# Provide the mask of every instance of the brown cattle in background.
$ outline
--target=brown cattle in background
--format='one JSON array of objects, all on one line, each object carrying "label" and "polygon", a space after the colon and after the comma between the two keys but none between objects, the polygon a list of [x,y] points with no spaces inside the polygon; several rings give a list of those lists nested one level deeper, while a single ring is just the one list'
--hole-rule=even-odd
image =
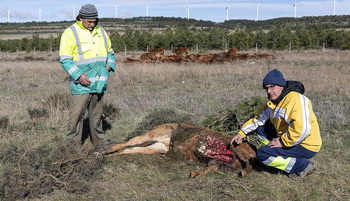
[{"label": "brown cattle in background", "polygon": [[185,47],[186,48],[177,48],[172,50],[172,53],[176,54],[174,55],[183,56],[187,56],[189,52],[189,48]]},{"label": "brown cattle in background", "polygon": [[229,49],[227,54],[230,55],[238,55],[238,51],[237,48],[232,48],[230,49]]},{"label": "brown cattle in background", "polygon": [[160,54],[157,52],[148,52],[150,53],[145,53],[140,55],[140,58],[142,61],[153,60],[156,58],[160,57]]},{"label": "brown cattle in background", "polygon": [[156,49],[150,49],[149,52],[152,53],[150,52],[159,53],[159,55],[166,55],[166,49],[160,48]]},{"label": "brown cattle in background", "polygon": [[[255,53],[251,54],[245,53],[238,54],[236,48],[231,48],[228,52],[209,54],[188,54],[188,48],[178,48],[171,51],[176,54],[169,55],[165,55],[165,49],[158,48],[160,49],[152,49],[149,53],[145,53],[140,56],[142,63],[154,63],[152,64],[169,62],[176,63],[191,63],[214,64],[231,64],[231,62],[242,61],[253,59],[273,59],[277,58],[273,55],[264,53],[260,54]],[[131,60],[125,58],[125,62],[131,63]]]},{"label": "brown cattle in background", "polygon": [[227,168],[232,170],[241,169],[241,176],[243,177],[252,171],[253,167],[257,161],[255,147],[245,142],[235,146],[229,144],[233,137],[207,128],[196,127],[188,124],[169,123],[167,124],[163,124],[155,127],[144,135],[135,137],[126,142],[126,143],[113,145],[109,150],[97,154],[99,155],[108,156],[124,154],[165,154],[170,157],[176,158],[180,158],[186,161],[193,162],[205,162],[209,165],[206,168],[192,171],[190,175],[192,178],[216,171],[220,168]]}]

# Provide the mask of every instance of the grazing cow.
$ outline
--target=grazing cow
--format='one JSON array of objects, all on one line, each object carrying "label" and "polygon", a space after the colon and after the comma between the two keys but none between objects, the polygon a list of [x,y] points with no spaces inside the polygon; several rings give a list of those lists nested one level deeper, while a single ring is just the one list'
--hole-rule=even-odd
[{"label": "grazing cow", "polygon": [[[187,56],[189,51],[189,48],[185,47],[186,48],[181,48],[173,49],[172,52],[173,53],[176,55],[181,56]],[[186,55],[183,55],[184,54]]]},{"label": "grazing cow", "polygon": [[231,48],[229,49],[227,54],[230,55],[238,55],[238,51],[237,48]]},{"label": "grazing cow", "polygon": [[150,52],[159,53],[159,55],[165,55],[166,53],[166,49],[160,48],[156,49],[150,49],[149,52],[152,53]]},{"label": "grazing cow", "polygon": [[125,143],[113,145],[109,150],[97,154],[100,155],[107,156],[125,154],[165,154],[170,157],[180,158],[192,162],[198,161],[201,162],[205,162],[209,165],[206,168],[193,171],[189,174],[191,178],[207,174],[207,173],[217,171],[220,167],[232,169],[232,170],[241,169],[241,176],[243,177],[250,173],[257,160],[255,147],[245,142],[235,146],[229,145],[233,137],[210,129],[197,127],[186,124],[169,123],[157,126],[145,134],[131,139]]}]

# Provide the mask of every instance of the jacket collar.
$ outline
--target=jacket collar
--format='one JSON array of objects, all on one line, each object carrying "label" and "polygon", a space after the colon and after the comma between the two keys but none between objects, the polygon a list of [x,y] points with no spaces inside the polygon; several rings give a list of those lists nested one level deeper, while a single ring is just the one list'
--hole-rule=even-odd
[{"label": "jacket collar", "polygon": [[286,86],[282,91],[281,95],[277,98],[275,100],[271,100],[272,103],[276,105],[278,105],[281,100],[289,93],[292,91],[299,92],[297,93],[303,94],[305,91],[304,85],[301,82],[297,81],[287,81]]}]

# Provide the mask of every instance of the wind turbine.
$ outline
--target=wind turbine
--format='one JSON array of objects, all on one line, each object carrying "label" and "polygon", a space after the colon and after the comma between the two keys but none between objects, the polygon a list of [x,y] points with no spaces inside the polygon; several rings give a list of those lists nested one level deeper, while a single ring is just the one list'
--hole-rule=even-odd
[{"label": "wind turbine", "polygon": [[119,7],[115,6],[115,18],[117,18],[118,14],[118,8]]},{"label": "wind turbine", "polygon": [[334,4],[333,15],[335,15],[336,2],[336,0],[334,0]]},{"label": "wind turbine", "polygon": [[149,0],[146,8],[147,8],[147,19],[149,16],[149,9],[150,1],[152,0]]},{"label": "wind turbine", "polygon": [[148,15],[149,5],[146,5],[146,16],[148,19]]},{"label": "wind turbine", "polygon": [[189,15],[190,11],[190,6],[186,0],[187,8],[186,6],[187,13],[187,17],[188,21],[189,19],[190,13]]},{"label": "wind turbine", "polygon": [[258,22],[259,18],[258,15],[259,17],[259,4],[257,1],[256,8],[256,15],[257,15],[256,19]]},{"label": "wind turbine", "polygon": [[294,16],[296,19],[296,11],[297,5],[296,4],[296,0],[295,0],[295,4],[293,5],[294,9]]},{"label": "wind turbine", "polygon": [[41,8],[39,8],[39,22],[41,22]]}]

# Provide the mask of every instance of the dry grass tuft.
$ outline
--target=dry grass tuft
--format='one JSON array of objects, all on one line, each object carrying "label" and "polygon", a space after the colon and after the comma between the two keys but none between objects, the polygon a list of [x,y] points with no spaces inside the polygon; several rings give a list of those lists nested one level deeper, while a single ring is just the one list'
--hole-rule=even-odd
[{"label": "dry grass tuft", "polygon": [[55,92],[47,98],[46,97],[46,101],[44,101],[44,106],[48,108],[49,108],[50,112],[51,110],[56,111],[69,110],[70,102],[70,95],[66,93],[56,92]]},{"label": "dry grass tuft", "polygon": [[103,109],[104,118],[110,120],[114,120],[116,117],[120,118],[121,116],[120,111],[122,110],[111,103],[105,103],[104,102]]},{"label": "dry grass tuft", "polygon": [[0,118],[0,129],[6,129],[9,125],[9,118],[7,116],[3,116],[1,117]]},{"label": "dry grass tuft", "polygon": [[50,116],[49,115],[48,112],[46,108],[28,108],[27,110],[30,117],[32,119],[46,118]]},{"label": "dry grass tuft", "polygon": [[[38,197],[52,192],[56,189],[64,189],[72,193],[84,193],[88,192],[90,188],[89,181],[97,177],[102,171],[102,164],[100,160],[96,160],[93,155],[92,150],[81,149],[74,147],[68,147],[62,143],[52,144],[54,143],[43,143],[36,147],[22,147],[13,143],[2,145],[0,153],[0,160],[6,166],[1,170],[0,195],[0,200],[30,199]],[[57,138],[53,141],[62,142],[62,139]]]}]

